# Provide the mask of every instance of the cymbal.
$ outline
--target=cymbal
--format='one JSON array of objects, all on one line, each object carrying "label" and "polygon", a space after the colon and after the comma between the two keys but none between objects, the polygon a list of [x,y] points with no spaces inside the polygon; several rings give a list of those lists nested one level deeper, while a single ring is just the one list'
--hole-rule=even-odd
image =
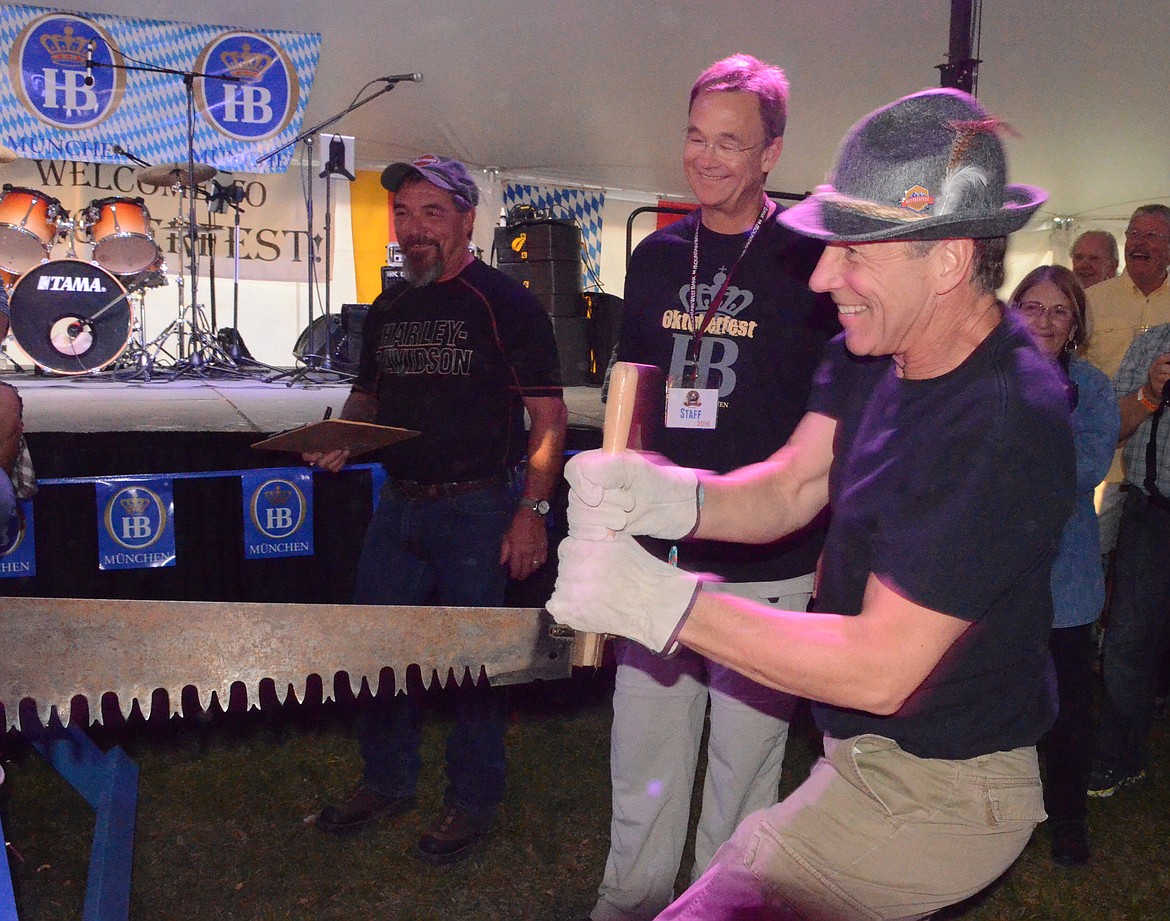
[{"label": "cymbal", "polygon": [[146,169],[138,174],[138,178],[142,183],[156,187],[171,186],[178,184],[188,188],[202,184],[215,176],[217,172],[216,168],[206,164],[195,163],[192,172],[188,173],[188,163],[172,163],[170,164],[160,164]]},{"label": "cymbal", "polygon": [[7,164],[13,162],[18,159],[18,154],[10,148],[4,145],[0,144],[0,164]]}]

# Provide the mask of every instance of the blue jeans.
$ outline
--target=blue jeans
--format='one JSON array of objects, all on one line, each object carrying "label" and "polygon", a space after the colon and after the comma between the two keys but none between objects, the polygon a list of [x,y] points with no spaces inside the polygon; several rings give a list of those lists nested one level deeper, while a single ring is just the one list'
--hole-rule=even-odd
[{"label": "blue jeans", "polygon": [[[508,485],[502,484],[441,499],[406,499],[388,480],[367,531],[359,562],[354,597],[354,603],[415,605],[433,602],[446,606],[497,606],[503,603],[507,573],[499,563],[500,545],[515,507]],[[503,689],[484,686],[453,689],[457,721],[447,740],[446,765],[448,784],[444,801],[480,816],[493,816],[504,796],[506,762],[504,749],[505,705]],[[419,744],[421,736],[419,694],[412,693],[374,702],[363,709],[358,726],[360,748],[365,763],[364,782],[387,797],[414,795],[420,766]],[[399,689],[406,675],[395,675]]]},{"label": "blue jeans", "polygon": [[1104,696],[1097,737],[1097,758],[1103,766],[1132,774],[1147,768],[1157,672],[1170,627],[1170,511],[1152,505],[1142,493],[1131,489],[1126,496],[1116,548],[1113,597],[1105,632],[1103,659]]}]

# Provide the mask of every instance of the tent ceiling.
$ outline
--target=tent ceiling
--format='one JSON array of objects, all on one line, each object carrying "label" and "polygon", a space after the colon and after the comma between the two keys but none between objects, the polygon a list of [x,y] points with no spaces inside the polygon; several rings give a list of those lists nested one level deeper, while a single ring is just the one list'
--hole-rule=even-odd
[{"label": "tent ceiling", "polygon": [[[358,162],[374,169],[392,160],[432,150],[511,174],[660,194],[686,194],[678,157],[689,84],[705,65],[733,51],[745,51],[785,66],[793,86],[786,149],[769,187],[789,191],[807,191],[822,181],[841,136],[860,115],[907,92],[939,84],[936,66],[946,60],[949,0],[654,0],[636,3],[617,0],[513,0],[509,2],[370,0],[265,0],[158,0],[147,9],[134,0],[66,0],[63,8],[250,28],[280,28],[323,33],[323,48],[305,124],[314,125],[345,109],[368,79],[392,73],[421,71],[425,82],[404,85],[347,117],[331,130],[356,136]],[[1163,0],[1128,0],[1123,4],[1069,4],[1064,0],[985,0],[978,97],[993,113],[1009,121],[1021,135],[1009,141],[1011,179],[1045,186],[1052,195],[1045,213],[1098,219],[1125,217],[1137,202],[1170,199],[1170,120],[1165,116],[1170,27]]]}]

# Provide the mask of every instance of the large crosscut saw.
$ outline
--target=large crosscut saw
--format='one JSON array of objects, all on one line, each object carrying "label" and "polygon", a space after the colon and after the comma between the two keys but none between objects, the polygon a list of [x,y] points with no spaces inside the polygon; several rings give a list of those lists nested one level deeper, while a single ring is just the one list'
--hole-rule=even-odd
[{"label": "large crosscut saw", "polygon": [[226,708],[232,684],[242,682],[251,703],[259,700],[261,682],[270,678],[280,698],[303,697],[309,675],[320,676],[327,697],[341,673],[348,675],[352,692],[359,693],[363,679],[376,691],[383,668],[393,669],[396,689],[405,690],[407,669],[417,665],[425,685],[482,678],[497,686],[570,676],[573,630],[556,625],[543,609],[417,606],[311,605],[307,604],[28,598],[0,598],[0,630],[4,651],[0,671],[0,701],[9,727],[18,727],[21,702],[32,701],[42,725],[47,723],[53,710],[66,722],[75,696],[85,697],[92,717],[101,719],[103,695],[113,693],[123,714],[129,714],[135,700],[146,717],[156,707],[178,708],[184,688],[194,687],[202,707],[210,706],[212,693]]},{"label": "large crosscut saw", "polygon": [[[101,720],[103,696],[114,694],[125,716],[136,703],[146,717],[157,707],[178,709],[185,688],[194,687],[202,707],[210,706],[212,693],[226,708],[233,683],[242,683],[251,702],[259,702],[262,681],[271,680],[280,699],[303,695],[310,675],[319,676],[327,696],[341,672],[349,676],[351,692],[359,693],[363,679],[376,691],[382,670],[392,668],[396,689],[406,690],[408,668],[418,666],[425,685],[485,677],[496,685],[569,677],[572,667],[601,665],[605,638],[556,625],[544,609],[416,606],[309,605],[266,603],[26,598],[0,599],[0,703],[9,727],[19,727],[21,706],[31,701],[42,724],[47,724],[53,711],[66,722],[75,696],[85,697],[91,717]],[[646,448],[661,405],[662,373],[650,366],[617,361],[612,371],[602,446],[608,452]]]}]

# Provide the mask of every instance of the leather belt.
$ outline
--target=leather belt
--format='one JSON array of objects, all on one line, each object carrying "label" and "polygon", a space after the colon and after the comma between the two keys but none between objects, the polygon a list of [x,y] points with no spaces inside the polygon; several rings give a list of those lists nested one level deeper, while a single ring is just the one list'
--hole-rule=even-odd
[{"label": "leather belt", "polygon": [[392,478],[389,482],[395,490],[407,499],[439,499],[496,486],[504,482],[503,476],[497,476],[470,480],[432,484]]}]

